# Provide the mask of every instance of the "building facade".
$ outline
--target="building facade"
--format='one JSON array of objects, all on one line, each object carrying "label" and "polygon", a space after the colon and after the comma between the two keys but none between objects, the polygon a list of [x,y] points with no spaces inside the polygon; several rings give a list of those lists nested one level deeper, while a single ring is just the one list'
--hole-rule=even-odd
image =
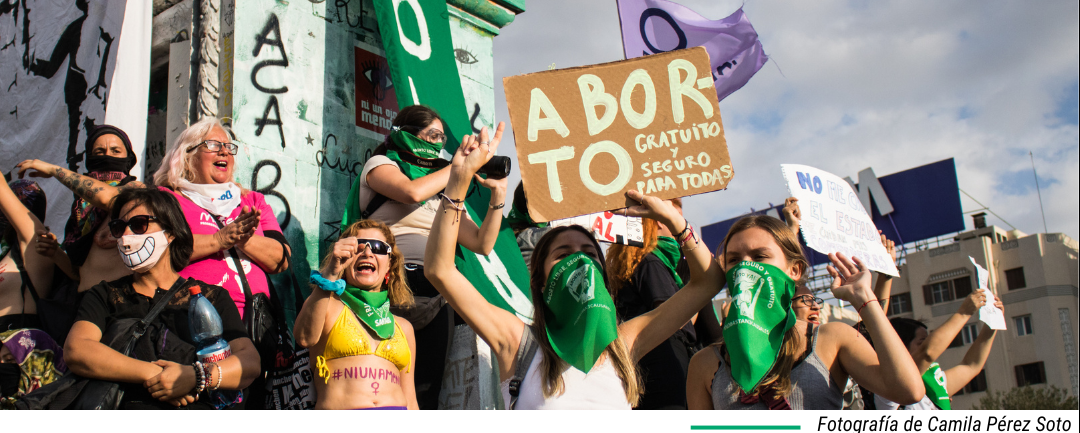
[{"label": "building facade", "polygon": [[[1026,235],[1018,230],[1007,231],[994,226],[987,226],[978,214],[975,218],[976,229],[958,234],[951,244],[931,249],[909,253],[901,269],[901,277],[893,281],[888,317],[906,317],[923,321],[931,331],[945,322],[959,307],[967,295],[979,285],[969,257],[989,271],[989,288],[1002,300],[1008,330],[998,332],[983,371],[953,398],[953,409],[970,409],[990,390],[1004,391],[1026,385],[1041,386],[1054,385],[1078,396],[1077,346],[1078,324],[1078,242],[1060,233]],[[975,315],[938,360],[944,369],[959,363],[983,326]]]}]

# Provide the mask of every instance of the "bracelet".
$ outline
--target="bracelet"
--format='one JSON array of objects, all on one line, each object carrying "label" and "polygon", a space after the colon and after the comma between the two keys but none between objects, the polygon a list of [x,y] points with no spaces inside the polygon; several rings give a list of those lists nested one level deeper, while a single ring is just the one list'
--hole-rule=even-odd
[{"label": "bracelet", "polygon": [[499,210],[504,208],[505,206],[505,202],[504,202],[497,205],[490,205],[489,203],[489,208],[492,210]]},{"label": "bracelet", "polygon": [[877,299],[871,299],[873,300],[869,300],[862,305],[862,306],[857,309],[857,314],[861,315],[861,310],[871,303],[872,302],[881,302]]},{"label": "bracelet", "polygon": [[195,388],[192,389],[192,394],[196,395],[200,393],[204,390],[206,385],[205,372],[202,362],[196,361],[192,364],[195,373],[196,379],[196,383]]},{"label": "bracelet", "polygon": [[219,364],[215,363],[212,364],[216,367],[217,377],[217,379],[216,384],[210,389],[212,390],[216,390],[219,388],[222,381],[222,370]]},{"label": "bracelet", "polygon": [[464,199],[456,200],[450,198],[440,191],[439,196],[440,198],[448,202],[450,208],[458,212],[455,217],[454,221],[455,225],[460,219],[461,212],[465,211]]},{"label": "bracelet", "polygon": [[680,246],[684,246],[686,244],[692,239],[696,240],[696,235],[692,228],[688,225],[685,231],[687,235],[683,236],[681,233],[677,239]]},{"label": "bracelet", "polygon": [[683,230],[678,233],[675,237],[679,241],[683,236],[688,231],[692,230],[687,220],[684,217],[684,222],[685,226]]},{"label": "bracelet", "polygon": [[312,270],[309,278],[309,282],[323,290],[334,293],[340,296],[343,292],[345,288],[346,282],[342,279],[334,281],[330,281],[323,277],[320,272],[316,270]]}]

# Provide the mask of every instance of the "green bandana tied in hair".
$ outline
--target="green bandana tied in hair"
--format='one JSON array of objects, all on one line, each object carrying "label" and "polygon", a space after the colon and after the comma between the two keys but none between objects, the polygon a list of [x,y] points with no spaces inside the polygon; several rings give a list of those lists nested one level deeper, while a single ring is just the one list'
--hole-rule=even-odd
[{"label": "green bandana tied in hair", "polygon": [[773,367],[778,357],[785,333],[795,324],[796,318],[790,304],[795,290],[795,282],[784,272],[775,266],[749,261],[744,261],[727,271],[728,290],[733,301],[723,324],[723,336],[730,358],[732,378],[745,393],[751,394]]},{"label": "green bandana tied in hair", "polygon": [[388,300],[388,291],[384,290],[378,292],[368,291],[348,285],[340,295],[340,300],[368,327],[384,340],[390,338],[394,332],[394,316],[389,312],[390,304]]},{"label": "green bandana tied in hair", "polygon": [[[444,148],[442,143],[431,143],[405,131],[397,130],[390,134],[390,144],[387,149],[386,157],[394,161],[405,176],[412,180],[417,179],[432,173],[448,165],[449,161],[440,158],[440,151]],[[359,201],[359,192],[361,184],[361,176],[357,176],[354,180],[347,200],[340,228],[342,232],[352,223],[363,219]]]},{"label": "green bandana tied in hair", "polygon": [[513,227],[520,224],[540,228],[547,227],[549,223],[537,223],[533,221],[523,203],[520,203],[514,200],[510,211],[504,221],[509,226]]},{"label": "green bandana tied in hair", "polygon": [[544,288],[545,318],[548,341],[561,359],[584,373],[588,373],[605,349],[617,336],[617,324],[615,307],[603,281],[603,271],[596,260],[586,254],[579,252],[566,257],[553,267]]},{"label": "green bandana tied in hair", "polygon": [[938,363],[934,362],[922,376],[922,380],[924,384],[926,392],[926,397],[938,408],[942,410],[951,410],[951,400],[946,387],[946,376],[945,371],[941,369]]},{"label": "green bandana tied in hair", "polygon": [[676,271],[677,265],[682,256],[678,243],[674,238],[666,236],[658,236],[656,248],[652,251],[670,271],[678,287],[683,287],[683,281]]}]

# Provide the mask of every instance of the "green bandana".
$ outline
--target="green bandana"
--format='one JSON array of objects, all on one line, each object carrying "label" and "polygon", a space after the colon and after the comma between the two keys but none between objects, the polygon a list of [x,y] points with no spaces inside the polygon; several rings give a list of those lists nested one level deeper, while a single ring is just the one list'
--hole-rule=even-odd
[{"label": "green bandana", "polygon": [[651,253],[656,255],[671,272],[679,288],[683,287],[683,281],[676,271],[676,267],[682,256],[678,243],[674,238],[666,236],[658,236],[656,248]]},{"label": "green bandana", "polygon": [[532,227],[536,227],[540,228],[547,227],[549,223],[537,223],[533,221],[525,208],[524,204],[514,201],[510,211],[504,220],[505,224],[512,227],[519,224],[526,224]]},{"label": "green bandana", "polygon": [[791,300],[795,291],[795,283],[785,272],[771,265],[748,261],[744,261],[727,271],[728,291],[733,300],[723,325],[723,338],[730,357],[732,377],[744,392],[751,394],[773,367],[778,357],[785,333],[795,324],[796,319],[791,306]]},{"label": "green bandana", "polygon": [[386,156],[397,163],[400,169],[411,181],[432,173],[441,168],[419,166],[406,162],[402,157],[402,153],[406,152],[423,160],[434,160],[441,159],[440,154],[444,144],[431,143],[425,140],[421,139],[406,131],[399,130],[390,134],[391,146],[388,146]]},{"label": "green bandana", "polygon": [[603,281],[603,272],[597,261],[584,253],[578,252],[563,259],[552,268],[544,289],[545,317],[548,340],[559,357],[582,372],[588,373],[605,349],[617,336],[617,324],[615,307]]},{"label": "green bandana", "polygon": [[938,363],[934,361],[927,371],[923,373],[922,378],[925,388],[927,398],[937,407],[942,410],[951,410],[951,400],[946,387],[946,376],[945,371],[941,369]]},{"label": "green bandana", "polygon": [[383,340],[390,338],[394,332],[394,316],[389,312],[390,304],[388,300],[388,291],[372,292],[348,285],[339,297],[347,307],[367,326]]}]

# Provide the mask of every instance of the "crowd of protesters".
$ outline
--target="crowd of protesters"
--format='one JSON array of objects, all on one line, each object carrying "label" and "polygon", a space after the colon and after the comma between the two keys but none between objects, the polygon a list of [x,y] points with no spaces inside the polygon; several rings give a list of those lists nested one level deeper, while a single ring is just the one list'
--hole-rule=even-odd
[{"label": "crowd of protesters", "polygon": [[[821,299],[806,284],[810,269],[798,239],[801,214],[796,199],[785,201],[784,220],[758,214],[736,221],[715,253],[707,248],[682,214],[682,203],[628,191],[632,205],[620,213],[642,219],[644,244],[601,246],[589,230],[579,226],[549,227],[530,218],[522,185],[508,198],[506,181],[476,174],[495,155],[505,127],[464,137],[449,162],[439,157],[447,138],[441,117],[429,107],[413,106],[401,110],[388,137],[365,165],[348,195],[340,235],[309,277],[310,292],[291,329],[297,346],[310,349],[317,409],[437,409],[447,352],[456,326],[465,324],[489,345],[497,364],[502,402],[509,409],[842,409],[846,391],[857,389],[867,409],[949,409],[950,398],[982,369],[995,336],[986,326],[958,366],[941,366],[935,361],[987,298],[981,290],[970,295],[952,317],[932,333],[918,320],[886,318],[891,279],[880,274],[876,282],[860,258],[830,253],[831,294],[856,308],[859,324],[823,323]],[[119,387],[118,408],[264,408],[260,394],[274,355],[263,342],[274,338],[259,320],[278,305],[270,275],[289,271],[292,251],[262,194],[244,189],[235,182],[237,146],[232,132],[213,117],[190,125],[167,150],[162,165],[145,184],[129,174],[138,163],[127,135],[108,124],[89,131],[84,154],[85,174],[32,158],[15,166],[19,178],[0,184],[0,407],[34,408],[29,402],[62,399],[61,382],[82,378]],[[529,271],[533,323],[486,301],[454,263],[459,246],[484,256],[493,250],[505,208]],[[200,291],[212,304],[232,353],[209,367],[196,362],[188,315],[189,295]],[[40,186],[28,178],[64,184],[74,195],[62,242],[44,223],[47,199]],[[134,347],[119,352],[111,342],[119,324],[154,317]],[[489,208],[483,222],[471,220],[463,201],[472,184],[491,190]],[[731,302],[714,312],[712,301],[726,286]],[[737,324],[751,324],[760,333],[739,333]],[[772,290],[770,301],[759,303],[757,291]],[[882,241],[895,260],[895,245],[882,235]]]}]

